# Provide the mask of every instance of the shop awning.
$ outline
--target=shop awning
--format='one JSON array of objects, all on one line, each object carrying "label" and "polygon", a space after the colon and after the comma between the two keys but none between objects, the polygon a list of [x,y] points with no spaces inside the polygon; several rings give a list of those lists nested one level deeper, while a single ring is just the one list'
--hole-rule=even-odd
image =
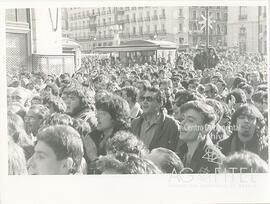
[{"label": "shop awning", "polygon": [[119,52],[138,51],[148,51],[153,50],[151,51],[160,50],[176,49],[177,47],[176,43],[171,42],[167,41],[163,41],[147,40],[133,40],[124,43],[118,46],[103,46],[97,47],[96,46],[95,51],[100,52]]}]

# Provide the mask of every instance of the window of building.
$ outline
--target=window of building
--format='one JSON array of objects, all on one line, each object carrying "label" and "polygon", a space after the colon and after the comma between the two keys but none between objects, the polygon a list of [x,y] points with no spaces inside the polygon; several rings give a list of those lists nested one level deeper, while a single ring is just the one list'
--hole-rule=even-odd
[{"label": "window of building", "polygon": [[182,17],[183,15],[183,9],[179,9],[179,16]]},{"label": "window of building", "polygon": [[221,13],[217,12],[217,20],[220,20],[220,14]]},{"label": "window of building", "polygon": [[247,14],[247,7],[245,6],[240,6],[240,16],[246,16]]},{"label": "window of building", "polygon": [[157,25],[154,25],[154,32],[157,32]]},{"label": "window of building", "polygon": [[101,31],[99,31],[99,38],[101,38]]},{"label": "window of building", "polygon": [[193,46],[196,46],[197,44],[197,39],[198,41],[197,36],[193,36],[192,40],[193,42]]},{"label": "window of building", "polygon": [[8,21],[19,22],[23,22],[27,23],[28,22],[27,15],[27,9],[6,9],[6,20]]},{"label": "window of building", "polygon": [[165,24],[162,24],[162,31],[165,32]]},{"label": "window of building", "polygon": [[129,20],[129,15],[126,15],[126,19]]},{"label": "window of building", "polygon": [[103,35],[105,39],[106,36],[106,31],[103,31]]},{"label": "window of building", "polygon": [[109,24],[111,24],[111,20],[110,16],[108,20]]},{"label": "window of building", "polygon": [[134,12],[133,14],[133,18],[135,21],[136,17],[136,14]]},{"label": "window of building", "polygon": [[202,16],[204,16],[205,18],[206,14],[205,16],[205,11],[203,11],[201,12]]},{"label": "window of building", "polygon": [[150,17],[150,13],[151,12],[147,11],[147,17]]},{"label": "window of building", "polygon": [[197,25],[194,21],[193,26],[193,30],[196,31],[197,29]]},{"label": "window of building", "polygon": [[224,20],[227,21],[228,19],[228,14],[226,13],[224,13]]},{"label": "window of building", "polygon": [[196,19],[197,15],[196,16],[196,12],[195,9],[192,13],[193,19]]},{"label": "window of building", "polygon": [[182,32],[183,31],[182,24],[181,22],[179,25],[179,32]]},{"label": "window of building", "polygon": [[140,34],[144,33],[143,32],[143,27],[141,26],[140,25],[139,30]]},{"label": "window of building", "polygon": [[162,16],[165,16],[165,9],[162,9]]},{"label": "window of building", "polygon": [[147,25],[147,33],[150,33],[150,27],[151,26]]},{"label": "window of building", "polygon": [[220,35],[221,33],[220,25],[218,23],[217,25],[217,34]]},{"label": "window of building", "polygon": [[180,37],[179,39],[179,43],[180,45],[184,44],[184,38]]},{"label": "window of building", "polygon": [[225,23],[223,26],[223,34],[225,34],[226,36],[227,32],[227,25]]},{"label": "window of building", "polygon": [[136,33],[136,27],[133,27],[133,35],[137,34]]}]

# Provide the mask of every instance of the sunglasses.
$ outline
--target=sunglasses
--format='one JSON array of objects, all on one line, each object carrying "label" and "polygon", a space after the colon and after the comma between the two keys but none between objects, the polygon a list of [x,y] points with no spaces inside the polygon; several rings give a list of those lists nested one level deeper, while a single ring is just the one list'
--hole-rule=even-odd
[{"label": "sunglasses", "polygon": [[146,97],[143,96],[141,97],[140,98],[141,101],[147,100],[147,102],[151,102],[155,99],[154,98],[150,96],[146,96]]}]

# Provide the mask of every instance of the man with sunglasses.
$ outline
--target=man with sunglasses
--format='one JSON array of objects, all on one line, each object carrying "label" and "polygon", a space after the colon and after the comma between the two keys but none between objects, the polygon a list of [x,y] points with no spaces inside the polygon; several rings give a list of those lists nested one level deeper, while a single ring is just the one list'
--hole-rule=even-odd
[{"label": "man with sunglasses", "polygon": [[138,138],[144,142],[144,143],[150,150],[155,148],[162,147],[170,149],[175,151],[178,142],[179,132],[179,125],[177,121],[171,117],[167,115],[164,110],[164,106],[166,98],[165,94],[163,94],[160,90],[156,88],[151,87],[146,90],[144,95],[140,97],[141,105],[143,112],[142,116],[137,118],[132,121],[131,130]]}]

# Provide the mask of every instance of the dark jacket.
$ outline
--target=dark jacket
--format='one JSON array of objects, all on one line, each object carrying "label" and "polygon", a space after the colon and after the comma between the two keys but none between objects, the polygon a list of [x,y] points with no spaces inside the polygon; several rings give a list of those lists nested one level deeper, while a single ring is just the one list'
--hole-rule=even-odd
[{"label": "dark jacket", "polygon": [[[150,144],[149,149],[151,150],[155,148],[162,147],[175,151],[178,143],[180,131],[180,127],[178,122],[173,118],[162,112],[161,116],[162,118],[162,123],[156,131],[154,136]],[[131,132],[137,136],[139,139],[143,120],[144,120],[143,115],[133,120],[131,126]]]},{"label": "dark jacket", "polygon": [[232,134],[231,136],[225,139],[220,141],[218,144],[221,149],[222,153],[227,156],[234,153],[234,152],[238,152],[242,150],[246,150],[254,153],[259,155],[263,160],[268,161],[268,148],[267,144],[259,144],[259,142],[257,138],[255,137],[253,137],[253,139],[245,144],[245,145],[241,142],[236,134]]},{"label": "dark jacket", "polygon": [[195,70],[202,70],[202,72],[205,68],[205,63],[204,56],[200,54],[197,54],[194,58],[193,62],[193,66]]},{"label": "dark jacket", "polygon": [[188,173],[216,173],[218,170],[219,166],[224,158],[224,156],[218,148],[212,142],[212,141],[209,136],[206,136],[204,140],[199,143],[191,159],[190,165],[186,167],[186,155],[188,151],[187,144],[183,144],[180,149],[180,152],[178,152],[178,155],[181,159],[185,165],[185,168],[189,168],[193,170],[192,171]]}]

